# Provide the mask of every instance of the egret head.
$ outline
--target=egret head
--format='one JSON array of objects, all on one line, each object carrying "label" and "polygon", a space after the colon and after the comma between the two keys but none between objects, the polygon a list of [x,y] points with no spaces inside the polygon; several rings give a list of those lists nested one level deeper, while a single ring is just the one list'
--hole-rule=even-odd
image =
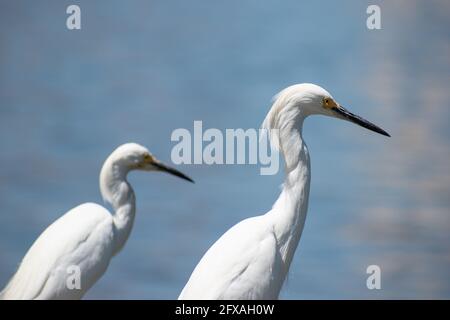
[{"label": "egret head", "polygon": [[320,114],[352,122],[370,130],[386,136],[390,136],[387,132],[370,122],[348,111],[341,105],[324,89],[316,85],[307,83],[293,85],[281,91],[275,98],[274,104],[265,121],[270,121],[270,125],[264,124],[268,128],[276,128],[280,126],[280,123],[275,123],[280,121],[280,114],[285,113],[295,116],[301,113],[303,117],[315,114]]},{"label": "egret head", "polygon": [[195,182],[193,180],[181,172],[171,167],[166,165],[157,159],[150,153],[148,149],[138,144],[134,143],[128,143],[120,146],[111,154],[110,158],[114,163],[127,171],[133,170],[152,171],[160,171],[168,173],[191,182]]}]

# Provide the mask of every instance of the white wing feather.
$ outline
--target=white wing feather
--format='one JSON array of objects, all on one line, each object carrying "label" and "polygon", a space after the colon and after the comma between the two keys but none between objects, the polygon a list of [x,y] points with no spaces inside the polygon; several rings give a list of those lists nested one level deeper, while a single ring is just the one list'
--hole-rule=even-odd
[{"label": "white wing feather", "polygon": [[[103,275],[109,263],[113,248],[114,225],[111,214],[102,206],[92,203],[85,203],[74,208],[58,219],[45,230],[34,243],[25,256],[17,271],[6,287],[0,294],[0,299],[80,299],[89,288],[86,284],[93,283]],[[67,278],[72,275],[73,266],[81,268],[81,289],[70,289],[67,285]]]},{"label": "white wing feather", "polygon": [[276,240],[273,230],[268,230],[263,226],[268,226],[265,215],[244,220],[227,231],[205,254],[194,270],[188,282],[181,293],[178,299],[210,299],[214,300],[221,299],[239,300],[244,299],[278,299],[279,285],[283,281],[273,278],[282,272],[275,272],[282,267],[280,263],[281,259],[276,258],[279,254]]}]

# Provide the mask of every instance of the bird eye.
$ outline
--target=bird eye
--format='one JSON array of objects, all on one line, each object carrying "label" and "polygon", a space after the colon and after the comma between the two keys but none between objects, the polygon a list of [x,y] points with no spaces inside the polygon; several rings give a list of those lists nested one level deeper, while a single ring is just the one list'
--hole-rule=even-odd
[{"label": "bird eye", "polygon": [[144,154],[144,161],[146,162],[150,162],[152,160],[152,156],[149,154]]},{"label": "bird eye", "polygon": [[329,103],[329,99],[325,99],[324,102],[327,106]]}]

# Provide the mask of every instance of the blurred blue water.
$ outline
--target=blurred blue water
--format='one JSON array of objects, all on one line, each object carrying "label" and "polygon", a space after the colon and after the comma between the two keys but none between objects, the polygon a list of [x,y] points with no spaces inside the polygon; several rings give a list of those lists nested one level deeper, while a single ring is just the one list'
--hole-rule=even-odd
[{"label": "blurred blue water", "polygon": [[[98,172],[106,156],[119,144],[130,141],[142,143],[163,160],[170,161],[171,133],[175,128],[192,128],[194,120],[202,120],[205,128],[258,128],[270,105],[271,96],[292,83],[311,82],[324,86],[344,105],[385,128],[393,136],[389,140],[347,123],[321,117],[308,119],[303,133],[312,157],[312,185],[308,220],[282,298],[450,298],[450,237],[449,98],[450,44],[448,40],[450,7],[447,1],[408,1],[382,2],[382,30],[370,31],[365,28],[367,1],[231,1],[224,2],[187,1],[1,1],[0,11],[0,286],[4,285],[31,244],[47,225],[73,206],[86,201],[102,202],[98,189]],[[194,186],[161,174],[132,174],[130,179],[137,194],[138,213],[134,230],[123,252],[113,260],[107,272],[85,298],[175,299],[203,253],[222,233],[241,219],[268,211],[277,196],[284,175],[259,176],[259,166],[243,165],[188,165],[180,167],[197,181]],[[79,3],[82,11],[82,31],[69,31],[65,28],[66,6]],[[367,290],[365,268],[372,263],[382,266],[382,290]]]}]

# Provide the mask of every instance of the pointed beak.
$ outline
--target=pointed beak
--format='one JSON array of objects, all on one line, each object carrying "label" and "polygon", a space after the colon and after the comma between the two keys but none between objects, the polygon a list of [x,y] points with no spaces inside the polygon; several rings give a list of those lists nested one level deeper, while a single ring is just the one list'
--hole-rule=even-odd
[{"label": "pointed beak", "polygon": [[152,163],[152,164],[157,170],[165,172],[178,177],[182,179],[186,180],[190,182],[195,183],[192,179],[183,173],[173,168],[166,165],[160,161],[155,159],[154,160]]},{"label": "pointed beak", "polygon": [[390,136],[386,131],[385,131],[379,127],[372,123],[359,116],[352,113],[343,107],[339,105],[337,106],[332,108],[331,110],[335,113],[337,117],[354,123],[372,131],[376,132],[385,136],[391,137]]}]

